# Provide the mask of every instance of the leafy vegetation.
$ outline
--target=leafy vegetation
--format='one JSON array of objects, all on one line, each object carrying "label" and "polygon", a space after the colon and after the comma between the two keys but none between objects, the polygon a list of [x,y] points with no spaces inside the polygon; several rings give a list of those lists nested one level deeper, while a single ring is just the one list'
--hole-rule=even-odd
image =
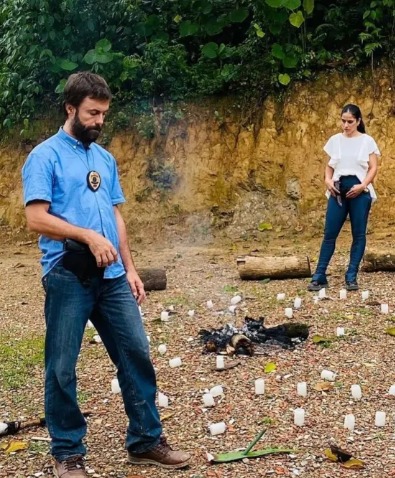
[{"label": "leafy vegetation", "polygon": [[[351,68],[386,57],[393,67],[395,60],[395,0],[338,0],[330,2],[323,0],[162,0],[114,0],[110,2],[102,0],[3,0],[0,10],[0,128],[10,128],[17,123],[25,130],[34,114],[47,110],[57,99],[57,93],[62,92],[67,75],[78,70],[92,70],[106,77],[120,104],[135,104],[148,99],[153,106],[164,100],[177,100],[193,96],[230,93],[242,94],[248,98],[261,97],[276,89],[281,89],[295,79],[310,78],[317,70],[325,68]],[[148,116],[139,127],[148,137],[154,133]],[[125,125],[127,119],[119,117],[118,121]]]}]

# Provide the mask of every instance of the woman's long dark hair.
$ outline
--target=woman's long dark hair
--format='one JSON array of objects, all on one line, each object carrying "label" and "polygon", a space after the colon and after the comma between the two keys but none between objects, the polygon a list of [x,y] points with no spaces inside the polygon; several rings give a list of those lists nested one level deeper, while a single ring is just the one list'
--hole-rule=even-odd
[{"label": "woman's long dark hair", "polygon": [[362,133],[366,133],[365,126],[362,118],[362,114],[360,108],[356,105],[352,104],[348,104],[343,107],[341,114],[342,115],[345,113],[350,113],[356,120],[360,120],[360,121],[357,127],[357,130]]}]

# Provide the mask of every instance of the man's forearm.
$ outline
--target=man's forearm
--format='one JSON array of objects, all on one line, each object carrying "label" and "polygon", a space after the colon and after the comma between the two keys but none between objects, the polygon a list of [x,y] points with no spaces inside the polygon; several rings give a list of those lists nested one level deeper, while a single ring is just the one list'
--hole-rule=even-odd
[{"label": "man's forearm", "polygon": [[123,264],[127,272],[132,272],[136,273],[136,269],[133,260],[128,243],[127,236],[126,225],[119,210],[115,205],[114,209],[119,237],[119,249]]}]

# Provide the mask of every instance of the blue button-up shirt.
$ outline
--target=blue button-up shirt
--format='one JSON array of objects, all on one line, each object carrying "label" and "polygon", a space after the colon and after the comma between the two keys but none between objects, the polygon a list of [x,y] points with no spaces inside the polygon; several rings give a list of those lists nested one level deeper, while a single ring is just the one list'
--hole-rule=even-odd
[{"label": "blue button-up shirt", "polygon": [[[23,167],[22,172],[25,205],[34,200],[40,200],[50,202],[49,213],[73,225],[93,230],[106,237],[118,251],[118,261],[105,269],[104,278],[116,278],[125,272],[119,252],[119,238],[113,206],[125,202],[120,184],[115,160],[110,153],[93,142],[87,150],[81,142],[72,137],[61,128],[59,132],[33,149],[29,155]],[[64,254],[63,243],[40,235],[39,246],[43,254],[41,262],[44,276],[57,264]],[[101,182],[100,187],[94,192],[88,186],[87,178],[88,173],[93,170],[100,174]]]}]

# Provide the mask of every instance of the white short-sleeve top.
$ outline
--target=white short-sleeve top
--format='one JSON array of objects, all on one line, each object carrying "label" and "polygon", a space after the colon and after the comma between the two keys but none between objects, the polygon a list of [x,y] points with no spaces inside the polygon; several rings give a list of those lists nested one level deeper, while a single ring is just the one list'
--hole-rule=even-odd
[{"label": "white short-sleeve top", "polygon": [[[330,157],[328,165],[334,169],[333,181],[337,181],[341,176],[355,175],[362,183],[368,173],[369,161],[369,155],[373,153],[379,156],[381,154],[375,141],[372,137],[367,134],[362,134],[350,138],[341,133],[332,136],[325,145],[323,149]],[[377,196],[372,185],[369,183],[368,188],[373,201],[377,200]]]}]

